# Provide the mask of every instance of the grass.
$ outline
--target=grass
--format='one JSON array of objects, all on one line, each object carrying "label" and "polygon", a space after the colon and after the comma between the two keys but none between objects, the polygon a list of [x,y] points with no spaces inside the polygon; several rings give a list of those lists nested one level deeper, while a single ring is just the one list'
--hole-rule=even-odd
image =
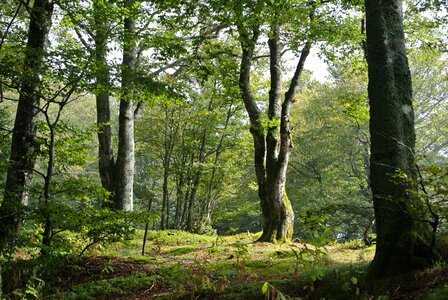
[{"label": "grass", "polygon": [[106,298],[114,296],[121,296],[128,295],[131,293],[143,293],[151,288],[154,284],[156,280],[160,279],[160,276],[156,275],[150,276],[144,273],[134,273],[127,276],[121,276],[108,279],[95,280],[85,283],[75,285],[66,291],[58,292],[54,292],[51,298],[56,299],[79,300],[85,300],[101,298]]},{"label": "grass", "polygon": [[[389,283],[378,282],[374,287],[364,281],[364,274],[367,266],[374,254],[374,247],[362,247],[359,242],[331,245],[324,248],[317,248],[299,243],[289,244],[252,243],[259,235],[246,233],[233,236],[204,236],[178,231],[149,231],[144,257],[141,254],[142,232],[138,232],[133,239],[123,243],[117,243],[106,249],[92,247],[84,258],[67,260],[60,267],[56,275],[39,278],[29,279],[21,287],[9,292],[11,298],[23,298],[27,291],[35,294],[27,298],[69,299],[258,299],[267,297],[263,293],[263,285],[270,299],[278,299],[282,295],[287,299],[300,298],[305,299],[380,299],[379,296],[390,297],[393,289]],[[410,279],[394,283],[394,288],[411,293],[430,299],[444,299],[448,293],[448,285],[444,285],[444,278],[448,278],[448,270],[443,266],[423,276],[412,284],[416,285],[433,281],[432,289],[420,287],[417,292],[409,288]]]}]

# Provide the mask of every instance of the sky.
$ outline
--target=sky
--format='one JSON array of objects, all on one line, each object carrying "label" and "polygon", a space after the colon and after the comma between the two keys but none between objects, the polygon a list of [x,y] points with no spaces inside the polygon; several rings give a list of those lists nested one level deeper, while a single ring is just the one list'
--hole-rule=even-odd
[{"label": "sky", "polygon": [[318,57],[316,49],[313,48],[310,53],[305,64],[305,69],[307,69],[313,72],[313,78],[321,82],[322,82],[326,81],[328,76],[330,75],[328,71],[327,65],[322,59]]}]

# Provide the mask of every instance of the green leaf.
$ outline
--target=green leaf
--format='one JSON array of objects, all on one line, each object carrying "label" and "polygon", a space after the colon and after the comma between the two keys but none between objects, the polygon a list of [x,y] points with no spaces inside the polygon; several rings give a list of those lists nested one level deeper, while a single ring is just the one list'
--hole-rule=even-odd
[{"label": "green leaf", "polygon": [[356,277],[351,277],[351,282],[355,285],[357,285],[358,281]]},{"label": "green leaf", "polygon": [[324,277],[324,273],[322,269],[317,269],[316,272],[317,276],[320,278]]},{"label": "green leaf", "polygon": [[265,295],[266,295],[268,287],[268,282],[265,282],[262,287],[262,294]]}]

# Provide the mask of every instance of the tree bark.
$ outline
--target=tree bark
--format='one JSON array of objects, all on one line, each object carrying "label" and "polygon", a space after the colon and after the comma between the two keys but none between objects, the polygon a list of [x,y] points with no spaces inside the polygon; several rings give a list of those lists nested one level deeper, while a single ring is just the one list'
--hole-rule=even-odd
[{"label": "tree bark", "polygon": [[163,171],[163,190],[162,199],[161,220],[161,224],[160,228],[163,230],[168,228],[169,224],[169,199],[170,195],[168,187],[171,167],[172,155],[177,137],[178,132],[178,128],[175,124],[175,109],[170,109],[169,107],[165,107],[165,121],[164,144]]},{"label": "tree bark", "polygon": [[[174,226],[176,228],[180,228],[182,223],[183,208],[183,201],[185,200],[184,195],[184,191],[187,173],[186,175],[187,152],[182,148],[182,152],[180,162],[176,168],[177,173],[176,184],[176,204]],[[186,143],[184,137],[186,133],[182,132],[181,143],[183,145]]]},{"label": "tree bark", "polygon": [[[107,58],[107,41],[109,26],[102,16],[102,7],[96,2],[94,2],[95,36],[94,35],[95,47],[95,56],[96,64],[95,68],[96,84],[97,128],[98,126],[98,141],[99,145],[98,154],[99,172],[102,185],[111,195],[111,199],[113,199],[114,189],[114,171],[115,163],[113,150],[112,137],[111,120],[109,92],[110,80]],[[112,201],[103,201],[103,207],[113,207]]]},{"label": "tree bark", "polygon": [[[148,221],[145,225],[144,235],[143,239],[141,255],[144,256],[145,254],[145,250],[147,238],[147,234],[149,229],[149,223]],[[151,212],[153,199],[153,195],[151,195],[148,204],[148,212]]]},{"label": "tree bark", "polygon": [[242,55],[239,84],[243,100],[251,122],[251,132],[254,139],[254,160],[258,186],[258,194],[260,199],[263,221],[263,232],[258,241],[270,242],[281,241],[288,241],[292,239],[294,219],[294,215],[291,204],[286,194],[285,183],[291,145],[289,122],[290,109],[295,97],[299,79],[303,70],[304,64],[312,45],[308,41],[304,47],[288,90],[282,103],[282,81],[280,25],[277,19],[271,27],[271,33],[268,41],[270,53],[270,73],[271,85],[269,93],[269,99],[267,119],[267,125],[263,124],[261,111],[257,106],[250,85],[250,73],[254,50],[259,34],[259,28],[253,27],[251,35],[244,27],[238,26],[241,39]]},{"label": "tree bark", "polygon": [[[377,232],[377,245],[374,259],[369,268],[368,274],[369,278],[377,278],[391,276],[421,268],[427,265],[432,258],[432,250],[430,246],[430,231],[424,222],[418,221],[425,219],[422,202],[414,196],[411,190],[415,188],[415,177],[414,152],[415,140],[411,77],[407,61],[403,29],[402,0],[382,1],[366,0],[367,55],[369,82],[368,88],[370,105],[370,125],[371,145],[370,174]],[[401,172],[411,179],[396,178],[397,172]]]},{"label": "tree bark", "polygon": [[24,207],[28,204],[28,194],[27,187],[30,183],[35,163],[34,154],[36,144],[35,140],[36,128],[36,116],[40,101],[41,71],[45,57],[46,48],[53,10],[53,5],[52,1],[44,0],[36,0],[31,10],[27,44],[25,53],[24,70],[15,120],[12,137],[11,151],[3,202],[0,208],[0,250],[4,248],[7,244],[12,245],[14,238],[19,231],[23,220]]},{"label": "tree bark", "polygon": [[195,173],[194,178],[189,195],[188,202],[188,206],[186,220],[186,230],[191,232],[193,229],[193,222],[194,214],[193,216],[194,211],[193,211],[197,193],[200,184],[203,171],[203,164],[205,160],[205,149],[207,137],[207,131],[208,130],[204,129],[201,139],[201,143],[198,155],[198,162],[199,166]]},{"label": "tree bark", "polygon": [[[133,81],[137,57],[137,47],[135,39],[136,35],[135,30],[135,20],[133,14],[124,18],[124,43],[122,69],[122,94],[120,102],[119,123],[119,135],[117,159],[115,169],[115,205],[116,209],[129,211],[133,211],[133,185],[134,165],[135,161],[134,156],[134,112],[135,110],[133,90]],[[127,7],[132,7],[134,0],[129,0],[125,2]]]},{"label": "tree bark", "polygon": [[[53,123],[49,120],[48,109],[45,116],[49,127],[50,135],[48,143],[48,155],[47,170],[46,174],[44,178],[44,209],[45,223],[42,241],[43,246],[50,246],[51,239],[52,233],[52,225],[50,209],[50,196],[51,198],[50,190],[53,174],[55,162],[55,127],[57,124],[58,120]],[[46,254],[46,251],[41,252]]]}]

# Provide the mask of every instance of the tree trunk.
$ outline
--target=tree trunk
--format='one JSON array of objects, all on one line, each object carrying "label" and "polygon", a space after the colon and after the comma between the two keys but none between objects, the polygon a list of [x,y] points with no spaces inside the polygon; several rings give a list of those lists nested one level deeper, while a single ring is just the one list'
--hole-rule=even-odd
[{"label": "tree trunk", "polygon": [[181,225],[185,225],[183,226],[186,227],[187,219],[187,214],[189,201],[190,197],[191,187],[192,183],[191,182],[191,178],[189,178],[188,181],[188,187],[184,197],[184,201],[182,211],[180,222]]},{"label": "tree trunk", "polygon": [[163,191],[162,200],[161,223],[161,229],[167,229],[169,225],[169,199],[170,195],[168,187],[169,181],[170,171],[171,165],[172,155],[177,137],[178,129],[174,119],[175,115],[175,109],[171,109],[165,106],[165,121],[164,144],[163,171]]},{"label": "tree trunk", "polygon": [[[415,144],[414,119],[411,79],[407,61],[403,29],[402,0],[381,1],[366,0],[367,58],[368,62],[369,84],[371,151],[370,175],[375,214],[375,222],[377,230],[377,244],[375,256],[368,272],[369,278],[377,278],[395,275],[424,267],[432,260],[432,251],[430,247],[430,230],[425,223],[416,220],[424,220],[422,201],[411,194],[410,190],[415,188],[414,148]],[[396,179],[397,172],[402,172],[411,180]]]},{"label": "tree trunk", "polygon": [[[144,235],[143,239],[141,255],[144,256],[145,254],[145,250],[147,238],[147,234],[149,229],[149,223],[148,221],[145,225]],[[153,195],[151,195],[151,196],[148,203],[148,212],[151,212],[153,199]]]},{"label": "tree trunk", "polygon": [[196,194],[198,190],[202,173],[202,171],[198,170],[195,175],[194,178],[193,184],[190,191],[188,200],[188,204],[186,220],[186,230],[191,232],[193,230],[194,206],[196,198]]},{"label": "tree trunk", "polygon": [[[134,159],[134,115],[135,107],[133,97],[133,81],[137,57],[137,47],[135,39],[136,37],[134,16],[130,15],[124,19],[124,42],[122,72],[122,94],[120,102],[119,123],[119,138],[117,159],[115,169],[115,207],[120,210],[133,211],[133,191]],[[130,0],[125,2],[127,7],[132,7],[134,0]]]},{"label": "tree trunk", "polygon": [[162,197],[161,218],[160,229],[163,230],[167,229],[167,222],[169,210],[168,207],[168,199],[169,195],[168,184],[169,175],[168,170],[168,166],[165,166],[164,169],[163,180]]},{"label": "tree trunk", "polygon": [[[109,28],[102,15],[102,7],[95,1],[95,35],[94,39],[95,43],[95,55],[96,63],[95,67],[96,85],[97,126],[98,128],[98,140],[99,146],[98,153],[99,173],[102,185],[111,195],[111,199],[113,199],[114,189],[114,167],[115,163],[114,159],[112,139],[111,118],[109,96],[109,91],[110,79],[107,61],[107,33]],[[102,207],[113,207],[112,202],[104,201]]]},{"label": "tree trunk", "polygon": [[[44,180],[44,209],[45,223],[43,235],[42,240],[42,245],[49,247],[51,242],[52,234],[52,225],[50,207],[50,196],[51,198],[50,190],[55,162],[55,128],[57,121],[51,125],[49,118],[48,111],[46,111],[46,117],[50,132],[50,139],[48,143],[48,154],[47,171]],[[46,249],[41,253],[47,254]]]},{"label": "tree trunk", "polygon": [[226,131],[228,127],[230,120],[233,114],[233,101],[229,106],[227,112],[225,121],[219,141],[215,151],[215,155],[212,167],[210,179],[208,184],[207,195],[205,199],[206,202],[203,208],[203,211],[201,221],[207,223],[211,223],[211,218],[212,212],[214,205],[214,203],[217,197],[213,197],[213,191],[216,187],[217,184],[216,179],[218,163],[222,152],[224,148],[224,139],[226,135]]},{"label": "tree trunk", "polygon": [[190,195],[192,188],[192,181],[193,179],[192,170],[194,162],[194,152],[190,154],[190,160],[186,175],[186,184],[185,184],[187,188],[185,193],[184,200],[181,217],[180,222],[184,227],[186,227],[187,221],[187,215],[190,196]]},{"label": "tree trunk", "polygon": [[282,103],[282,76],[281,57],[282,47],[280,37],[280,25],[277,19],[272,26],[271,35],[268,42],[270,51],[270,75],[271,83],[268,108],[267,125],[262,123],[262,114],[255,101],[250,85],[250,72],[254,49],[259,36],[259,28],[254,27],[251,34],[246,28],[238,27],[241,39],[242,55],[239,84],[243,100],[251,122],[251,132],[254,139],[254,160],[263,219],[263,232],[258,241],[270,242],[281,241],[288,241],[292,239],[294,219],[294,215],[291,204],[286,194],[285,183],[291,145],[289,122],[290,109],[295,97],[299,79],[303,70],[304,64],[312,45],[308,41],[304,47],[288,90],[285,94],[285,98]]},{"label": "tree trunk", "polygon": [[193,231],[193,211],[197,193],[201,180],[203,169],[203,165],[205,158],[205,149],[207,137],[207,130],[204,128],[201,140],[201,144],[198,155],[198,169],[194,176],[193,184],[191,188],[189,197],[186,224],[186,231]]},{"label": "tree trunk", "polygon": [[28,34],[28,40],[25,53],[24,70],[14,126],[12,137],[11,151],[3,202],[0,208],[0,250],[4,248],[7,244],[11,245],[15,237],[19,231],[23,220],[23,208],[28,204],[28,197],[27,188],[32,176],[35,161],[34,157],[36,126],[36,116],[40,100],[39,91],[41,84],[41,71],[44,59],[53,10],[53,5],[52,1],[44,0],[36,0],[31,10]]},{"label": "tree trunk", "polygon": [[[183,149],[182,152],[180,164],[177,166],[177,170],[176,189],[176,206],[175,213],[174,228],[180,228],[182,221],[182,217],[183,213],[182,206],[184,198],[184,192],[186,172],[186,165],[187,155]],[[182,134],[182,145],[184,145],[184,134]]]}]

